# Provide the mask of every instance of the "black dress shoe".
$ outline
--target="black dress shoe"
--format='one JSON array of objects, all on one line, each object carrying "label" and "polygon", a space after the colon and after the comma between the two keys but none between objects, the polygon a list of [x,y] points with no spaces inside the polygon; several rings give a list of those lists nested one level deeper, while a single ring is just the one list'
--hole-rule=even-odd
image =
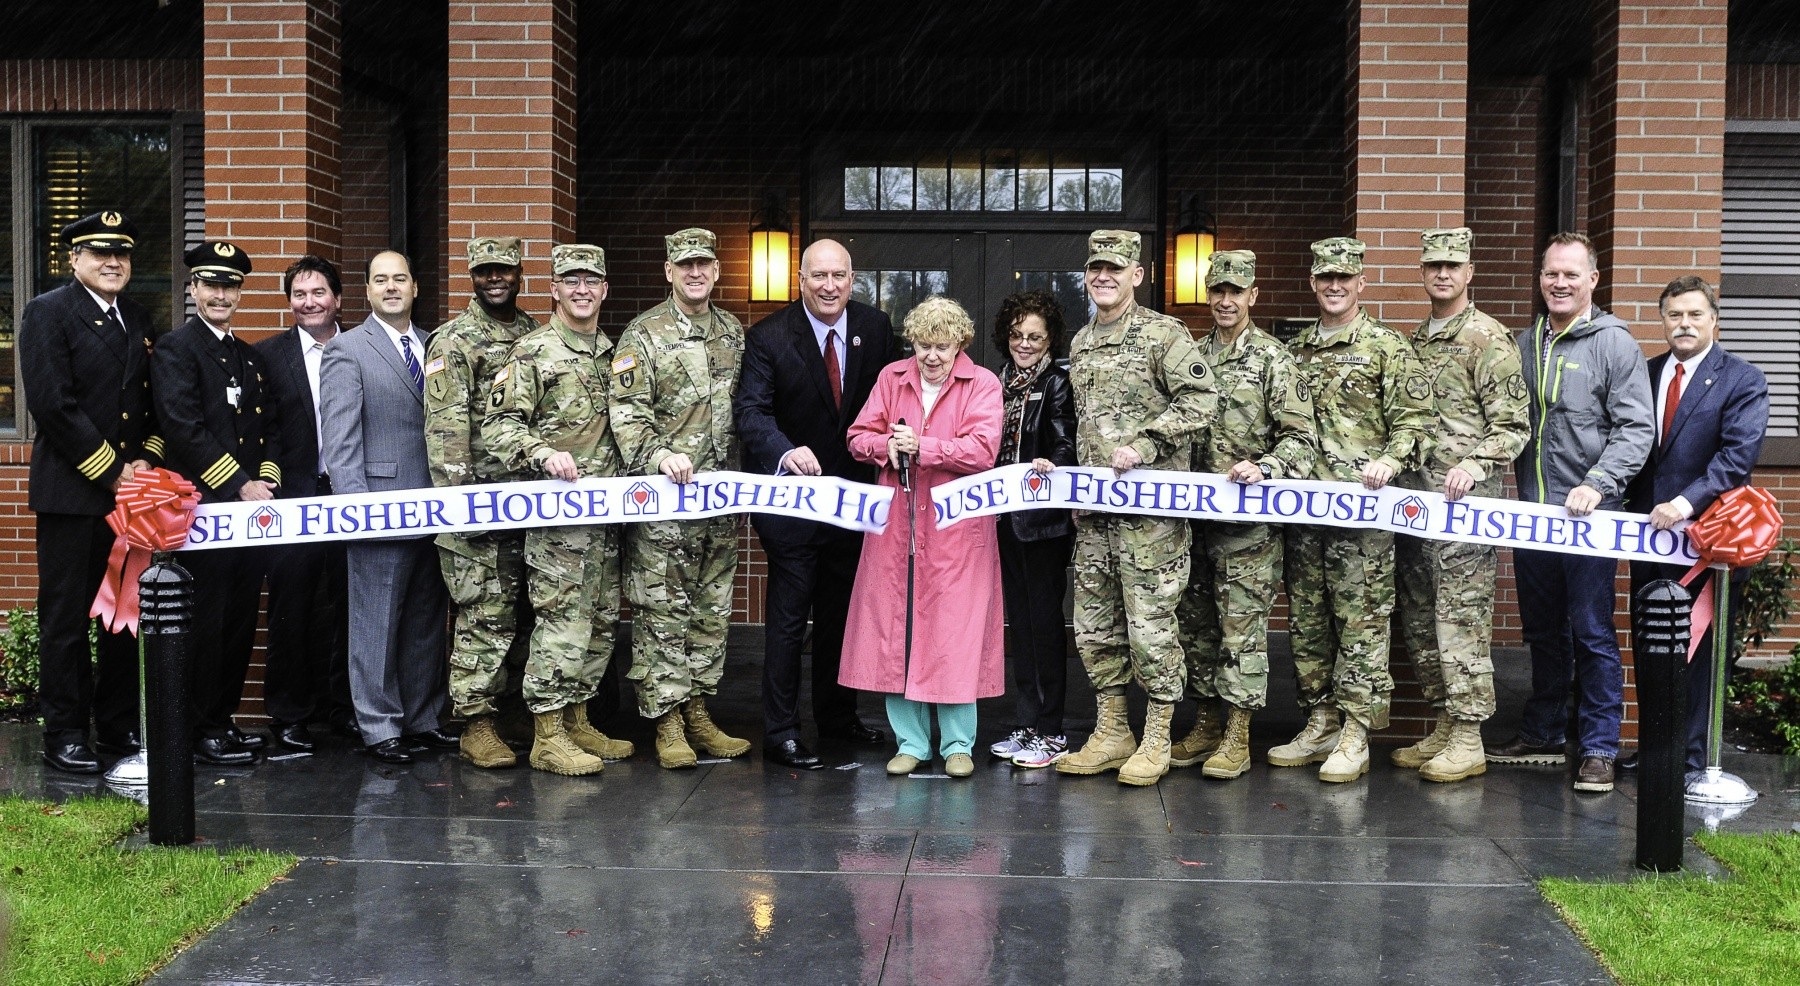
[{"label": "black dress shoe", "polygon": [[847,725],[820,729],[819,734],[821,738],[846,741],[857,744],[874,745],[885,743],[887,738],[885,734],[879,730],[868,726],[858,720]]},{"label": "black dress shoe", "polygon": [[814,769],[822,766],[821,760],[796,738],[777,743],[764,743],[764,760],[799,769]]},{"label": "black dress shoe", "polygon": [[330,730],[340,736],[360,741],[361,737],[360,731],[353,713],[335,713],[330,717],[329,724]]},{"label": "black dress shoe", "polygon": [[203,737],[196,741],[194,748],[194,757],[196,761],[215,765],[238,766],[255,763],[256,754],[228,736]]},{"label": "black dress shoe", "polygon": [[271,732],[274,742],[278,747],[297,752],[313,752],[316,746],[308,728],[304,723],[275,724]]},{"label": "black dress shoe", "polygon": [[421,750],[441,750],[460,749],[460,738],[440,728],[405,735],[401,738],[409,745]]},{"label": "black dress shoe", "polygon": [[1638,769],[1639,763],[1639,752],[1635,750],[1629,754],[1621,757],[1615,762],[1616,769],[1622,771],[1634,771]]},{"label": "black dress shoe", "polygon": [[415,762],[415,757],[403,740],[397,737],[364,747],[365,754],[378,761],[391,764],[410,764]]},{"label": "black dress shoe", "polygon": [[228,736],[244,749],[254,751],[264,748],[267,742],[263,736],[245,731],[234,725],[227,727],[226,731]]},{"label": "black dress shoe", "polygon": [[114,736],[101,735],[97,739],[97,746],[129,756],[141,751],[142,746],[137,730],[129,730],[124,733]]},{"label": "black dress shoe", "polygon": [[47,744],[42,753],[44,761],[52,767],[64,772],[79,774],[97,774],[100,770],[100,765],[97,757],[85,741],[68,742]]}]

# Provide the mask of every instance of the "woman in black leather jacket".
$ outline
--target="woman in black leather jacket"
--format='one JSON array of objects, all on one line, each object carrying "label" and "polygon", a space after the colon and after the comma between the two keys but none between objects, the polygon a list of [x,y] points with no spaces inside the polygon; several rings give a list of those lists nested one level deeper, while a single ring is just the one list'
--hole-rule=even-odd
[{"label": "woman in black leather jacket", "polygon": [[[1003,514],[998,520],[1005,614],[1010,629],[1012,678],[1017,694],[1017,729],[989,748],[994,755],[1027,767],[1049,766],[1067,750],[1063,724],[1067,666],[1066,634],[1063,605],[1074,530],[1068,510],[1046,509]],[[1007,365],[1000,371],[1005,407],[999,464],[1034,463],[1043,471],[1076,464],[1074,399],[1067,369],[1055,356],[1065,337],[1062,308],[1050,292],[1034,291],[1006,297],[995,320],[995,344],[1009,354]]]}]

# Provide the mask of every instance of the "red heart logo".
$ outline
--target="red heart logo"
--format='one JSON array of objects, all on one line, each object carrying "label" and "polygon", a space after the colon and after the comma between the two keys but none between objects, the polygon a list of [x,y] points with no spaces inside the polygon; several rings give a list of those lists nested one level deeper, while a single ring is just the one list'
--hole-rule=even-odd
[{"label": "red heart logo", "polygon": [[1414,504],[1407,504],[1403,507],[1403,511],[1409,519],[1417,516],[1419,512],[1419,507]]},{"label": "red heart logo", "polygon": [[1029,487],[1034,493],[1041,488],[1043,481],[1039,475],[1032,475],[1027,481]]},{"label": "red heart logo", "polygon": [[270,526],[273,519],[271,515],[265,513],[257,517],[257,522],[261,527],[266,528]]},{"label": "red heart logo", "polygon": [[640,506],[647,502],[649,495],[647,491],[641,489],[633,492],[633,497]]}]

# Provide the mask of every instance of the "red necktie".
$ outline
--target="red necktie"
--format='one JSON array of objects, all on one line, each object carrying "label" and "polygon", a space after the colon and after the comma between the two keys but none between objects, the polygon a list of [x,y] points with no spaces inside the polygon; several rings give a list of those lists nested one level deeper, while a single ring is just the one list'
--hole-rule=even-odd
[{"label": "red necktie", "polygon": [[836,344],[836,333],[834,329],[828,331],[825,343],[824,354],[824,360],[832,397],[835,407],[841,408],[842,390],[841,372],[838,362]]},{"label": "red necktie", "polygon": [[1662,444],[1666,444],[1674,421],[1682,390],[1682,382],[1684,374],[1684,366],[1678,362],[1665,394],[1665,406],[1662,419],[1662,429],[1661,438]]}]

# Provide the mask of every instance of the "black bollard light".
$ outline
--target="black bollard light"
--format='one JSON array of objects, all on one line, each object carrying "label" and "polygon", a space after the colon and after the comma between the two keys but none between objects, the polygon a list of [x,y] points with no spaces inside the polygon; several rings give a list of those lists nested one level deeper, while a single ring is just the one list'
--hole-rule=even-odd
[{"label": "black bollard light", "polygon": [[140,638],[143,643],[145,724],[144,745],[149,761],[148,784],[149,840],[156,845],[188,845],[195,840],[193,745],[188,697],[193,649],[191,629],[194,590],[192,575],[168,553],[157,552],[154,563],[140,577]]},{"label": "black bollard light", "polygon": [[1637,824],[1636,866],[1661,873],[1681,869],[1684,838],[1684,782],[1688,702],[1687,655],[1693,598],[1687,589],[1674,580],[1662,579],[1645,584],[1636,594],[1632,604],[1633,648],[1639,711],[1639,794]]}]

